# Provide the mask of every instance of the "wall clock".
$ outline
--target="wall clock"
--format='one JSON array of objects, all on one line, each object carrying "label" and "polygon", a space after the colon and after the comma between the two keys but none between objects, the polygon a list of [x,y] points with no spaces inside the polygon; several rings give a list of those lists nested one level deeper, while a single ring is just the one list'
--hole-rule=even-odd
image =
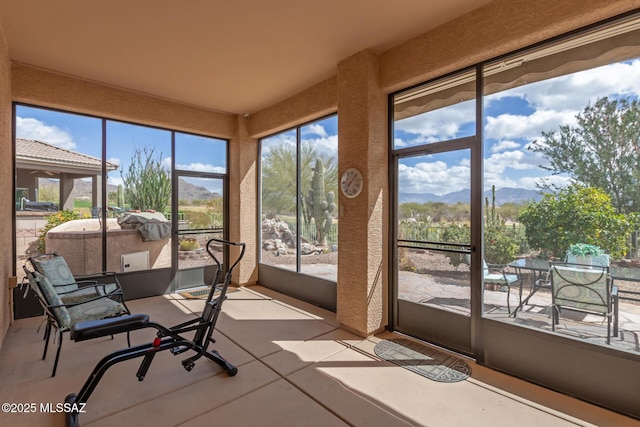
[{"label": "wall clock", "polygon": [[349,198],[354,198],[359,195],[363,187],[363,178],[361,173],[358,169],[354,168],[348,168],[343,174],[340,183],[341,190],[344,195]]}]

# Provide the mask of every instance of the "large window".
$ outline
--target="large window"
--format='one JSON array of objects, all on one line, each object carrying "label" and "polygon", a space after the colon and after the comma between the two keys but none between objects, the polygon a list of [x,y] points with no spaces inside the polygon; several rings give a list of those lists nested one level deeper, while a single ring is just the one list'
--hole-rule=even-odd
[{"label": "large window", "polygon": [[[638,322],[640,305],[637,236],[640,201],[639,183],[640,139],[640,33],[637,20],[611,28],[595,30],[583,35],[498,60],[484,66],[484,188],[488,203],[485,209],[485,255],[488,262],[508,264],[508,273],[519,277],[511,287],[510,313],[504,304],[506,295],[490,301],[485,291],[485,304],[494,308],[486,315],[523,326],[557,333],[596,344],[605,344],[607,336]],[[612,282],[609,286],[609,309],[605,295],[601,306],[584,304],[575,311],[558,295],[561,278],[548,273],[551,263],[562,261],[576,262],[574,251],[585,250],[586,245],[597,246],[604,255]],[[623,350],[634,350],[633,338],[624,333],[611,341],[611,346]],[[606,316],[598,315],[600,310],[611,314],[612,330],[608,334]],[[585,290],[578,299],[596,297],[594,292]],[[498,290],[509,291],[505,284]]]},{"label": "large window", "polygon": [[337,277],[338,210],[337,205],[337,115],[260,140],[261,142],[261,263],[335,281]]},{"label": "large window", "polygon": [[[640,18],[634,17],[482,64],[475,69],[442,78],[394,95],[392,155],[395,159],[397,263],[397,299],[465,314],[478,307],[485,318],[625,351],[635,351],[634,332],[640,322],[640,265],[638,243],[640,220]],[[604,294],[572,282],[574,297],[562,297],[559,283],[567,277],[554,279],[552,267],[556,262],[571,262],[585,281],[597,260],[605,260]],[[482,267],[482,282],[475,293],[463,288],[473,256]],[[589,262],[580,257],[585,250],[595,251]],[[482,304],[473,305],[474,296],[482,296]]]},{"label": "large window", "polygon": [[[172,226],[175,222],[179,228],[215,229],[216,237],[223,237],[225,203],[223,197],[227,171],[227,141],[150,127],[16,104],[16,198],[17,272],[27,257],[42,252],[57,252],[65,257],[75,275],[106,270],[120,272],[174,267],[172,243]],[[178,212],[174,215],[173,206],[177,206]]]},{"label": "large window", "polygon": [[[20,105],[15,107],[16,133],[15,149],[16,161],[16,235],[17,271],[20,276],[26,258],[43,252],[56,252],[69,255],[69,264],[75,274],[83,274],[90,268],[98,267],[94,271],[102,271],[103,247],[101,243],[102,223],[100,217],[102,202],[103,164],[110,170],[116,170],[117,164],[103,161],[102,148],[102,119]],[[78,250],[90,252],[92,258],[85,261],[85,256],[79,256]],[[70,239],[80,236],[84,239]],[[115,187],[107,186],[115,192]]]}]

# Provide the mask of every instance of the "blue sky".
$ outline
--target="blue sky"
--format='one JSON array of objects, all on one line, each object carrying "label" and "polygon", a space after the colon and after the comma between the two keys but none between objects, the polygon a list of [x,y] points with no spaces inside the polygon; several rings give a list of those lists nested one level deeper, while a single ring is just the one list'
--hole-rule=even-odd
[{"label": "blue sky", "polygon": [[[70,150],[80,152],[98,158],[102,158],[102,120],[96,118],[18,105],[16,112],[16,136],[21,138],[38,140]],[[164,163],[169,166],[171,162],[171,132],[166,130],[111,121],[107,121],[107,160],[123,168],[126,173],[134,147],[155,146],[155,154],[160,155]],[[226,168],[225,142],[217,139],[176,132],[176,169],[205,172],[224,173]],[[186,178],[190,183],[207,187],[211,191],[221,193],[222,189],[219,180],[205,180],[194,178]],[[109,172],[109,184],[117,185],[122,183],[120,170]]]},{"label": "blue sky", "polygon": [[[638,97],[640,93],[640,59],[603,66],[582,72],[525,85],[485,97],[485,148],[484,181],[485,189],[509,187],[535,190],[539,178],[546,178],[557,185],[567,185],[568,179],[564,176],[553,176],[538,166],[546,163],[544,158],[526,149],[529,144],[540,138],[542,131],[558,130],[560,125],[576,125],[576,115],[600,97]],[[469,187],[469,150],[464,152],[406,159],[399,169],[402,192],[443,194]],[[469,101],[395,122],[394,146],[398,148],[468,136],[475,133],[475,101]]]},{"label": "blue sky", "polygon": [[[318,152],[331,155],[337,159],[338,153],[338,137],[337,133],[338,119],[336,115],[300,127],[302,142],[308,143],[314,146]],[[268,154],[269,147],[273,145],[284,144],[294,149],[296,145],[296,136],[295,129],[274,135],[263,140],[262,155]]]},{"label": "blue sky", "polygon": [[[539,178],[547,178],[561,186],[569,182],[565,176],[553,176],[539,167],[546,160],[526,149],[527,145],[539,138],[542,131],[557,130],[560,125],[575,125],[575,118],[589,102],[593,103],[599,97],[640,96],[640,59],[609,65],[566,76],[525,85],[485,97],[485,152],[484,179],[485,189],[511,187],[535,190]],[[97,157],[101,155],[101,119],[20,106],[17,110],[17,137],[39,140]],[[435,158],[423,157],[404,160],[399,169],[402,192],[445,194],[469,187],[469,150],[463,152],[439,155]],[[470,135],[475,132],[475,112],[474,101],[468,101],[456,105],[395,122],[394,146],[398,148]],[[170,160],[170,131],[108,121],[107,132],[107,159],[126,168],[134,146],[142,146],[154,143],[168,165]],[[218,140],[177,133],[177,146],[176,163],[180,169],[216,172],[223,172],[225,168],[224,143]],[[302,138],[310,142],[320,151],[337,156],[337,118],[333,116],[302,127]],[[287,132],[270,137],[268,141],[295,145],[295,132]],[[206,186],[212,191],[222,192],[218,181],[206,182],[190,179],[192,183]],[[120,173],[116,171],[109,174],[109,184],[121,183]]]}]

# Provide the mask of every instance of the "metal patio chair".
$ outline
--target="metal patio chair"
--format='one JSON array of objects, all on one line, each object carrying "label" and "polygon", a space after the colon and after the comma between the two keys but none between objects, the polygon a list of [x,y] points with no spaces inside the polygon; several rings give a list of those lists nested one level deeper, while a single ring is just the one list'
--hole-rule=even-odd
[{"label": "metal patio chair", "polygon": [[[37,271],[32,271],[23,266],[29,285],[37,296],[46,316],[46,323],[44,339],[45,343],[42,359],[43,361],[46,357],[52,329],[56,331],[58,339],[57,350],[51,376],[55,376],[60,355],[64,332],[68,332],[76,323],[94,320],[98,320],[130,314],[126,306],[122,303],[114,300],[107,295],[98,295],[94,292],[95,297],[78,302],[63,302],[57,291],[48,278]],[[129,335],[127,338],[129,344]]]},{"label": "metal patio chair", "polygon": [[46,277],[52,285],[61,299],[63,303],[77,303],[92,299],[105,294],[114,300],[124,304],[124,295],[116,273],[114,272],[102,272],[85,275],[74,275],[65,260],[64,257],[54,252],[30,257],[28,260],[34,270]]},{"label": "metal patio chair", "polygon": [[559,322],[560,312],[565,309],[601,315],[607,319],[607,332],[606,343],[610,344],[612,320],[614,325],[614,336],[617,336],[617,287],[612,285],[608,267],[602,266],[587,266],[579,264],[561,263],[552,263],[550,269],[550,278],[552,293],[552,308],[553,312],[552,327],[553,331]]}]

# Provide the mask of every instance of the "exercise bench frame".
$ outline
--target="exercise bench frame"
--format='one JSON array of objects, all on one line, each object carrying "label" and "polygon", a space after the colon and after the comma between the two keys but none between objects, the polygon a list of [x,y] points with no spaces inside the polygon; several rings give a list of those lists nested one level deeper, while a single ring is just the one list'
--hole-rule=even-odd
[{"label": "exercise bench frame", "polygon": [[[78,416],[81,409],[85,407],[89,398],[105,373],[110,367],[121,362],[141,357],[143,358],[136,375],[139,381],[144,380],[156,354],[169,349],[174,356],[192,350],[196,353],[181,362],[185,370],[191,371],[199,358],[204,357],[218,364],[231,376],[235,376],[239,370],[226,360],[215,350],[208,350],[209,343],[216,343],[212,336],[234,269],[243,257],[245,250],[245,244],[215,238],[208,241],[206,249],[217,265],[217,269],[214,280],[209,292],[202,315],[198,318],[168,328],[150,320],[147,314],[131,314],[109,319],[76,323],[71,330],[71,337],[75,342],[147,328],[157,329],[157,336],[152,342],[116,351],[102,358],[97,364],[79,392],[75,394],[69,394],[65,399],[65,406],[71,409],[66,415],[66,426],[79,426]],[[216,285],[218,278],[223,274],[223,266],[213,252],[212,245],[221,245],[225,247],[235,246],[240,247],[240,253],[235,261],[224,274],[222,285]],[[195,331],[193,339],[184,338],[182,334]]]}]

